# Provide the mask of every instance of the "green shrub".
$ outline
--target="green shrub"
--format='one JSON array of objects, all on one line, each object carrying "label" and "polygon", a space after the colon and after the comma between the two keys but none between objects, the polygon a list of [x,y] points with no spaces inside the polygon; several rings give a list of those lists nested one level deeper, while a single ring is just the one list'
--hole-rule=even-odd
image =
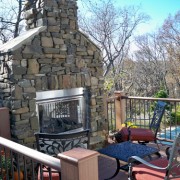
[{"label": "green shrub", "polygon": [[164,90],[159,90],[157,93],[156,92],[154,97],[159,98],[167,98],[168,96],[167,92]]},{"label": "green shrub", "polygon": [[[157,98],[168,98],[168,93],[164,90],[160,90],[156,93],[155,93],[154,97]],[[150,107],[152,112],[153,110],[154,112],[154,110],[156,106],[157,102],[154,102]],[[170,108],[168,103],[167,102],[166,109],[166,110],[170,110],[168,109]]]},{"label": "green shrub", "polygon": [[171,112],[171,120],[172,122],[171,123],[175,124],[177,121],[177,124],[180,124],[180,111],[175,111],[177,112]]}]

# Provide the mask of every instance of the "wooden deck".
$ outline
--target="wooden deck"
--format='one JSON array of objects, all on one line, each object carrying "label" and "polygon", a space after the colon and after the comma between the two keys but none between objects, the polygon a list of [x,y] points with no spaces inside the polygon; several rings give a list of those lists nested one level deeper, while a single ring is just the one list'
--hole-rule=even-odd
[{"label": "wooden deck", "polygon": [[[100,155],[99,158],[98,164],[99,170],[99,180],[103,180],[112,176],[114,173],[116,169],[116,160],[112,158],[110,158],[104,155]],[[128,173],[122,170],[120,170],[117,176],[111,180],[128,180]],[[165,150],[167,146],[165,146],[159,145],[161,155],[164,156],[165,154]],[[148,145],[153,147],[157,147],[156,145],[152,143],[153,144],[148,144]]]},{"label": "wooden deck", "polygon": [[[99,180],[103,180],[112,176],[114,173],[116,169],[116,163],[115,159],[112,159],[102,155],[102,157],[100,154],[99,159],[99,163],[98,161],[99,165],[98,163],[99,167]],[[111,180],[126,180],[128,179],[127,172],[120,170],[117,176]]]}]

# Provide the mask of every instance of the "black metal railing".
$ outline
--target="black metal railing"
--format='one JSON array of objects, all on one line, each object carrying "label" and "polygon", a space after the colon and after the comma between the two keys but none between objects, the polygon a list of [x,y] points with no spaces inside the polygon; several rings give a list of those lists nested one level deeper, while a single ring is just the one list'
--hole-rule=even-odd
[{"label": "black metal railing", "polygon": [[107,114],[108,126],[108,130],[111,131],[115,131],[116,129],[116,122],[115,118],[116,120],[115,103],[115,98],[108,98],[106,102],[107,104],[107,112],[106,110]]},{"label": "black metal railing", "polygon": [[[21,145],[1,137],[0,138],[0,179],[4,179],[8,180],[10,179],[25,180],[32,180],[43,179],[43,174],[39,172],[42,172],[42,167],[48,167],[48,171],[49,171],[51,175],[51,169],[55,170],[60,173],[61,169],[60,164],[60,160],[56,158],[50,156],[37,151]],[[52,179],[50,174],[49,179]]]},{"label": "black metal railing", "polygon": [[124,112],[125,116],[123,120],[123,121],[128,118],[133,118],[141,120],[139,122],[142,128],[143,127],[149,125],[149,124],[151,120],[154,108],[157,101],[159,100],[163,101],[167,103],[165,112],[163,116],[159,132],[158,133],[158,137],[164,139],[165,141],[172,140],[175,138],[178,133],[180,133],[180,99],[164,98],[155,98],[141,97],[123,96],[123,95],[119,97],[121,98],[116,97],[108,99],[107,102],[107,114],[108,118],[109,128],[112,131],[116,130],[116,121],[115,117],[116,117],[117,108],[115,108],[115,99],[119,99],[119,103],[123,104],[125,113]]}]

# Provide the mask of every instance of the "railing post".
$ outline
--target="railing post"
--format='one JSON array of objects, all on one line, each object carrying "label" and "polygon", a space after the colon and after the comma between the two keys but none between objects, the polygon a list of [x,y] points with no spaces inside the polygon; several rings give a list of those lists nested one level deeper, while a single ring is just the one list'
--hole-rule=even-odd
[{"label": "railing post", "polygon": [[3,137],[7,139],[11,139],[10,127],[10,123],[9,110],[7,107],[1,107],[0,110],[0,136]]},{"label": "railing post", "polygon": [[90,150],[81,148],[74,148],[74,149],[61,153],[57,156],[60,158],[61,162],[61,180],[98,180],[98,157],[99,153],[95,151]]},{"label": "railing post", "polygon": [[115,101],[115,110],[116,116],[115,114],[116,120],[116,129],[120,129],[122,128],[122,124],[124,123],[125,118],[125,114],[126,110],[125,112],[126,107],[125,100],[120,98],[122,97],[121,96],[125,95],[124,92],[120,91],[115,91],[114,94],[116,98]]}]

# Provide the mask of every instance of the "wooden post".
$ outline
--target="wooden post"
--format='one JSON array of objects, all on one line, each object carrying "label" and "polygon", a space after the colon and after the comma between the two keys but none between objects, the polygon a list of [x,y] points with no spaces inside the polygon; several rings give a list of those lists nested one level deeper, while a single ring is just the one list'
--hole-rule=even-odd
[{"label": "wooden post", "polygon": [[0,110],[0,136],[1,136],[7,139],[11,139],[10,127],[10,123],[9,110],[7,107],[1,107]]},{"label": "wooden post", "polygon": [[61,162],[61,180],[98,180],[98,157],[99,153],[95,151],[85,149],[81,148],[74,148],[74,149],[61,153],[57,156],[60,158]]},{"label": "wooden post", "polygon": [[116,129],[120,129],[119,130],[122,128],[122,124],[123,124],[125,120],[125,115],[126,117],[125,113],[126,113],[125,109],[126,109],[125,99],[123,99],[120,97],[124,95],[124,92],[120,91],[115,91],[114,94],[116,98],[115,101],[115,105],[116,121]]}]

